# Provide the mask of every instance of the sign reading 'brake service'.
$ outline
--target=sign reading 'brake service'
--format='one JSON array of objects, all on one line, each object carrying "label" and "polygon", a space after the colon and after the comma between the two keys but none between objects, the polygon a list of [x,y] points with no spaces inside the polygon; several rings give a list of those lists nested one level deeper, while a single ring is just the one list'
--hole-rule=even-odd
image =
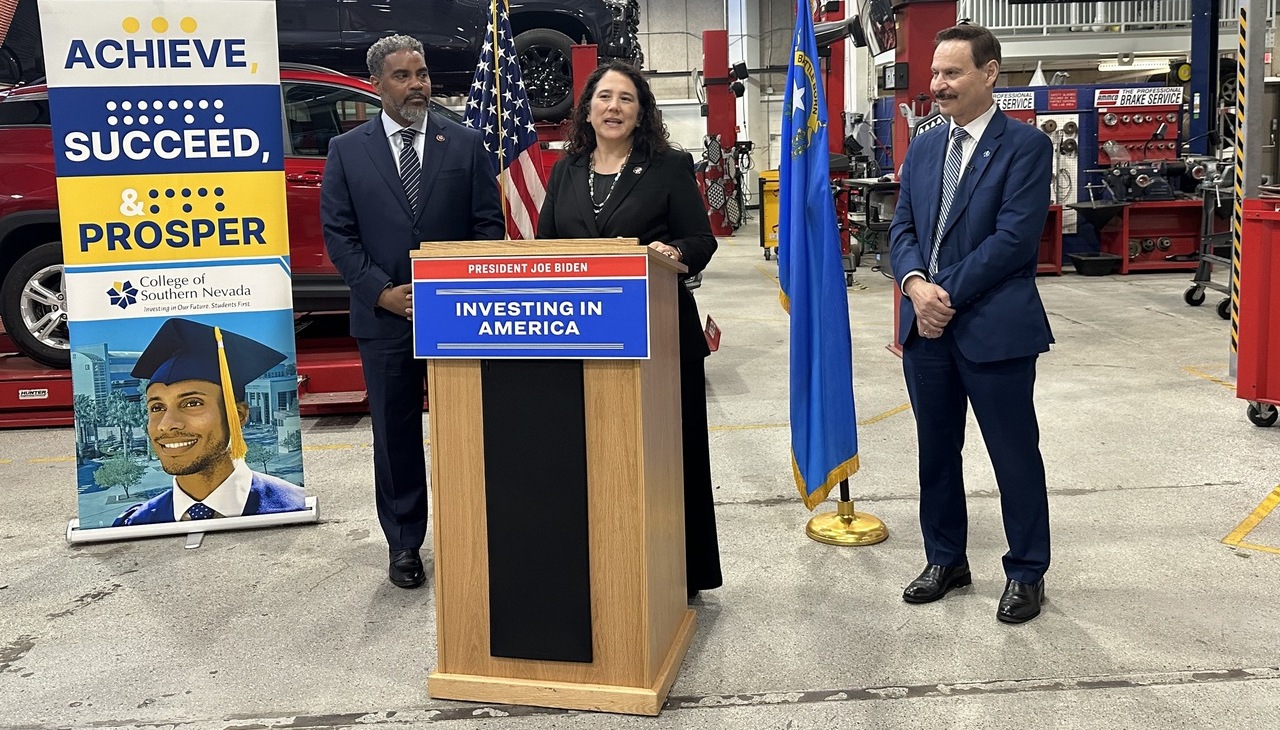
[{"label": "sign reading 'brake service'", "polygon": [[1183,103],[1183,87],[1149,87],[1147,88],[1100,89],[1095,91],[1095,106],[1100,107],[1159,106],[1177,105]]}]

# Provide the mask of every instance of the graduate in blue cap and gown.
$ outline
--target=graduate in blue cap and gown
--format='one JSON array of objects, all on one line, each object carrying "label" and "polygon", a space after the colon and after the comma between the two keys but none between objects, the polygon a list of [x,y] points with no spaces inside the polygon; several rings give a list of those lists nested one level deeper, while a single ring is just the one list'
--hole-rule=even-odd
[{"label": "graduate in blue cap and gown", "polygon": [[147,434],[165,472],[173,476],[173,488],[144,503],[129,507],[112,526],[147,524],[305,510],[305,491],[293,483],[249,469],[244,460],[247,450],[241,428],[248,415],[245,386],[285,360],[285,355],[251,339],[191,320],[175,318],[164,322],[133,368],[131,375],[150,380],[146,390]]}]

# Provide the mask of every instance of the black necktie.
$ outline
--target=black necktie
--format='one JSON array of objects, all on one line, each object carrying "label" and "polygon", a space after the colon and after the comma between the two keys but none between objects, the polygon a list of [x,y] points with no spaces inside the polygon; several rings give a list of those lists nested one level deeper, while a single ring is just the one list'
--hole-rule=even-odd
[{"label": "black necktie", "polygon": [[399,172],[403,187],[412,213],[416,216],[421,176],[421,168],[419,159],[414,146],[414,141],[417,131],[411,128],[401,129],[402,146],[399,158]]}]

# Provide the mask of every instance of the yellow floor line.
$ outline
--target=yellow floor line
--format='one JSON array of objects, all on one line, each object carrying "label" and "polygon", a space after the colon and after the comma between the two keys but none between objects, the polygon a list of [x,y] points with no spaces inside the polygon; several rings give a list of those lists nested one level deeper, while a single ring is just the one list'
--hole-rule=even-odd
[{"label": "yellow floor line", "polygon": [[1236,547],[1242,548],[1280,555],[1280,548],[1278,548],[1250,543],[1242,543],[1235,544]]},{"label": "yellow floor line", "polygon": [[1280,549],[1264,547],[1242,542],[1249,533],[1280,504],[1280,484],[1230,533],[1221,541],[1225,544],[1253,549],[1259,549],[1280,554]]},{"label": "yellow floor line", "polygon": [[[764,424],[750,424],[715,426],[710,427],[708,431],[731,431],[788,428],[789,423],[768,423]],[[860,422],[858,426],[868,426],[910,409],[910,404],[906,403]]]},{"label": "yellow floor line", "polygon": [[1217,384],[1233,391],[1236,389],[1235,383],[1222,379],[1204,372],[1196,367],[1190,366],[1184,366],[1184,371],[1195,376],[1213,383]]},{"label": "yellow floor line", "polygon": [[772,279],[775,283],[779,282],[778,276],[775,271],[770,270],[761,264],[755,264],[755,268],[763,274]]},{"label": "yellow floor line", "polygon": [[48,457],[27,459],[27,463],[35,464],[50,463],[58,463],[71,461],[75,461],[75,456],[60,456],[58,457]]},{"label": "yellow floor line", "polygon": [[857,425],[864,426],[870,425],[908,410],[911,408],[910,403],[905,403],[897,407],[861,422]]},{"label": "yellow floor line", "polygon": [[13,463],[13,459],[0,459],[0,465],[5,465]]},{"label": "yellow floor line", "polygon": [[747,424],[735,425],[713,426],[707,429],[712,432],[770,429],[784,428],[788,427],[789,423],[772,423],[770,424]]}]

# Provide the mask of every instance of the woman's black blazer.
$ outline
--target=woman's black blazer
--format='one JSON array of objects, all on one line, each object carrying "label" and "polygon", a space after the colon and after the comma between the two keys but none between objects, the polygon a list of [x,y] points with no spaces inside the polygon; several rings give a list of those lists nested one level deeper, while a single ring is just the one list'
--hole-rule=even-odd
[{"label": "woman's black blazer", "polygon": [[[599,216],[593,214],[588,183],[588,155],[569,155],[555,164],[548,182],[545,200],[540,212],[537,238],[638,238],[642,246],[657,241],[679,248],[690,275],[702,272],[717,248],[694,172],[692,156],[682,150],[668,150],[650,156],[634,153],[620,173],[620,177]],[[681,285],[678,294],[680,325],[680,347],[682,357],[704,357],[709,354],[693,293]]]}]

